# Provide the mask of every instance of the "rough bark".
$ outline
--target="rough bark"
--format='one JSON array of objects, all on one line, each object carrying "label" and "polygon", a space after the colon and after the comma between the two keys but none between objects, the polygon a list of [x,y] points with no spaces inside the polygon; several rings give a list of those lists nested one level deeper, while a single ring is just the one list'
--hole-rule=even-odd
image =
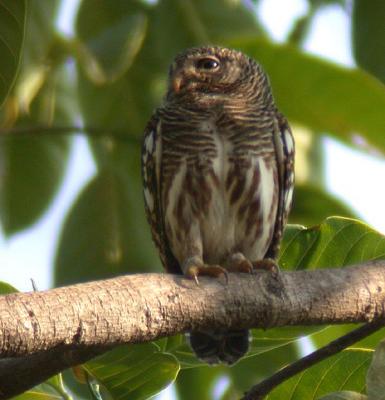
[{"label": "rough bark", "polygon": [[0,382],[0,392],[4,398],[20,393],[61,370],[87,360],[113,346],[124,343],[139,343],[191,330],[210,328],[265,328],[288,325],[304,325],[371,321],[375,318],[385,316],[385,260],[341,269],[322,269],[310,271],[282,272],[275,278],[267,272],[261,272],[254,275],[238,274],[229,274],[228,284],[224,279],[201,278],[199,287],[195,283],[180,276],[161,274],[147,274],[133,275],[59,288],[42,292],[12,294],[0,297]]}]

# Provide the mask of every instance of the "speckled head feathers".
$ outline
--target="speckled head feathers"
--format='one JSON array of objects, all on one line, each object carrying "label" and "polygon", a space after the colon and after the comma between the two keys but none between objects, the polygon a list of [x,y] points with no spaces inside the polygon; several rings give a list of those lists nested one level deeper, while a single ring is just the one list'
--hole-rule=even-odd
[{"label": "speckled head feathers", "polygon": [[221,47],[201,47],[188,49],[177,55],[171,65],[169,73],[168,98],[190,97],[203,99],[215,96],[223,96],[242,97],[246,96],[253,97],[263,95],[270,92],[268,80],[260,65],[246,55],[239,51]]},{"label": "speckled head feathers", "polygon": [[243,53],[239,51],[232,49],[216,46],[207,46],[205,47],[196,47],[187,49],[180,53],[176,55],[174,62],[178,63],[183,62],[188,59],[199,57],[210,56],[216,57],[222,60],[236,60],[242,63],[248,63],[250,62],[256,64],[255,61]]}]

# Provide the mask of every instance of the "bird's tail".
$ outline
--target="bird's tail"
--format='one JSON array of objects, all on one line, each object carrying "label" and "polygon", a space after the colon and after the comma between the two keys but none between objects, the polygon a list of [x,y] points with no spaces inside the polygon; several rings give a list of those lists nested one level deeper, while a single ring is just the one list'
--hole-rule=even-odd
[{"label": "bird's tail", "polygon": [[218,332],[200,332],[194,331],[189,334],[189,339],[191,347],[199,359],[209,364],[213,364],[224,363],[230,365],[234,363],[247,353],[249,346],[249,330],[232,330],[234,331]]}]

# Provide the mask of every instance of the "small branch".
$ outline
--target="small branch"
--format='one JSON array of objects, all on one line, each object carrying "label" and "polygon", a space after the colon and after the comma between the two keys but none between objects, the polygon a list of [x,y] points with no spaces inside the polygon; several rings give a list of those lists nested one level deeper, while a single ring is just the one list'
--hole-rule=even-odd
[{"label": "small branch", "polygon": [[282,271],[276,279],[266,271],[251,275],[243,274],[229,274],[228,284],[222,279],[200,278],[200,285],[181,276],[166,274],[140,274],[58,288],[43,292],[19,293],[0,296],[0,390],[3,394],[0,398],[14,396],[43,381],[49,376],[71,366],[87,360],[119,344],[144,342],[193,330],[244,328],[264,328],[291,325],[307,325],[357,322],[368,322],[385,317],[385,261],[376,261],[353,267],[289,272]]},{"label": "small branch", "polygon": [[61,346],[60,347],[18,358],[12,358],[0,359],[0,399],[2,400],[11,398],[16,395],[24,392],[34,386],[49,379],[52,376],[72,366],[82,364],[99,355],[111,349],[110,347],[97,346],[93,349],[90,347],[84,349],[80,348],[76,350],[70,351]]},{"label": "small branch", "polygon": [[331,342],[327,345],[302,358],[282,369],[273,375],[251,388],[241,400],[261,400],[276,387],[293,376],[322,361],[327,358],[336,354],[348,347],[370,335],[385,326],[385,320],[382,318],[373,322],[366,324]]},{"label": "small branch", "polygon": [[70,135],[80,133],[87,134],[95,138],[106,137],[122,140],[138,145],[141,143],[141,139],[130,134],[124,130],[77,126],[55,126],[37,125],[39,126],[17,127],[13,127],[9,129],[0,128],[0,138],[7,136],[24,135],[28,136],[39,135],[45,135],[49,134],[54,135]]}]

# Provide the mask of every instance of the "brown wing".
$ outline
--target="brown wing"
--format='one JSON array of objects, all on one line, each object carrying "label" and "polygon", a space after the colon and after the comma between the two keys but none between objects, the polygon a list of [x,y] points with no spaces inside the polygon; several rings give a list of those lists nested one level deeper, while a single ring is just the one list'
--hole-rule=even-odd
[{"label": "brown wing", "polygon": [[275,151],[278,169],[279,186],[278,191],[279,200],[275,226],[272,241],[265,257],[275,259],[278,257],[280,242],[282,238],[283,231],[286,224],[291,207],[294,184],[294,158],[295,152],[294,141],[290,127],[287,121],[283,115],[279,114],[274,135],[274,141]]},{"label": "brown wing", "polygon": [[158,249],[162,263],[167,272],[174,273],[182,273],[179,264],[172,253],[168,242],[164,227],[164,220],[161,200],[161,182],[160,177],[162,157],[162,147],[161,120],[155,113],[147,125],[143,137],[141,162],[142,164],[142,175],[144,199],[146,215],[151,228],[152,237]]}]

